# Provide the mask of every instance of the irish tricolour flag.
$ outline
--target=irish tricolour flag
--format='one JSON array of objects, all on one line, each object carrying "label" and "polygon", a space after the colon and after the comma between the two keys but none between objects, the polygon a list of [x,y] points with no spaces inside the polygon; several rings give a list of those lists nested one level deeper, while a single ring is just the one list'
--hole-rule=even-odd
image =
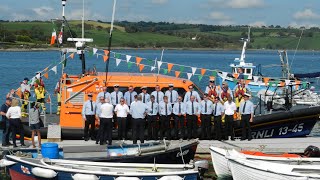
[{"label": "irish tricolour flag", "polygon": [[56,32],[54,32],[56,31],[52,32],[52,35],[50,45],[51,45],[55,44],[56,36]]}]

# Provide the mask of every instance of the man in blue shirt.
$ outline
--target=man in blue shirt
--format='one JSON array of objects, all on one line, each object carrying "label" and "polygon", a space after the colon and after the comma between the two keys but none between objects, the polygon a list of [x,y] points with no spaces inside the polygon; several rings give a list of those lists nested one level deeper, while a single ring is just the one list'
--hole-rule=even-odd
[{"label": "man in blue shirt", "polygon": [[222,121],[221,119],[224,114],[224,106],[220,103],[219,98],[220,97],[216,97],[215,100],[213,107],[214,123],[214,129],[215,135],[215,139],[221,141],[222,137]]},{"label": "man in blue shirt", "polygon": [[187,124],[188,134],[188,140],[196,136],[198,127],[197,125],[198,115],[200,115],[200,111],[201,107],[200,108],[200,103],[196,102],[195,100],[195,96],[192,95],[190,98],[190,102],[189,100],[186,104]]},{"label": "man in blue shirt", "polygon": [[199,103],[201,102],[201,99],[197,91],[195,91],[193,85],[191,85],[188,87],[189,89],[188,93],[187,91],[184,97],[184,103],[187,103],[189,100],[190,102],[191,96],[194,96],[196,101]]},{"label": "man in blue shirt", "polygon": [[[135,98],[136,95],[137,97],[137,92],[135,91],[134,90],[133,86],[129,86],[128,89],[128,90],[129,91],[125,92],[124,97],[125,101],[129,108],[130,110],[131,103],[134,102]],[[132,126],[132,118],[131,114],[128,114],[127,119],[127,124],[126,129],[127,129],[126,131],[130,129],[128,128]]]},{"label": "man in blue shirt", "polygon": [[131,114],[133,119],[132,122],[132,134],[133,144],[137,144],[137,133],[139,136],[140,142],[143,143],[144,143],[144,139],[145,121],[145,117],[148,111],[148,106],[144,103],[142,102],[142,98],[140,94],[137,98],[137,102],[131,104],[130,113]]},{"label": "man in blue shirt", "polygon": [[[94,139],[95,141],[94,131],[95,133],[95,120],[96,108],[96,104],[93,102],[92,97],[92,93],[88,94],[88,99],[84,104],[82,110],[82,115],[84,122],[85,120],[84,135],[84,140],[87,141],[89,140],[89,135],[93,141]],[[89,130],[89,125],[90,127],[90,133]]]},{"label": "man in blue shirt", "polygon": [[251,132],[251,128],[250,123],[253,122],[254,112],[254,107],[253,103],[249,100],[249,98],[251,95],[247,93],[245,93],[244,96],[244,102],[243,100],[240,104],[239,112],[241,117],[241,119],[242,135],[241,140],[245,140],[246,138],[247,137],[249,141],[252,139]]},{"label": "man in blue shirt", "polygon": [[205,93],[201,102],[201,137],[202,139],[206,139],[210,140],[211,136],[211,120],[213,108],[213,102],[208,99],[209,97],[207,93]]},{"label": "man in blue shirt", "polygon": [[103,91],[98,94],[96,100],[97,104],[100,99],[100,97],[103,97],[104,101],[106,99],[112,100],[110,98],[111,96],[109,92],[107,92],[107,87],[103,87]]},{"label": "man in blue shirt", "polygon": [[169,97],[168,98],[169,103],[172,104],[173,107],[176,102],[177,102],[178,96],[179,96],[177,91],[175,89],[174,91],[174,86],[173,84],[169,84],[168,88],[169,86],[169,89],[165,92],[165,96]]},{"label": "man in blue shirt", "polygon": [[171,140],[171,136],[170,121],[171,116],[172,112],[172,106],[168,101],[168,97],[164,95],[162,103],[161,101],[159,105],[160,123],[160,139],[163,139],[163,137],[167,137],[165,135],[167,132],[167,135],[168,140]]},{"label": "man in blue shirt", "polygon": [[9,137],[11,130],[9,123],[9,121],[6,116],[6,114],[8,110],[11,105],[12,100],[10,99],[12,98],[6,98],[6,102],[1,107],[1,112],[0,112],[2,116],[1,126],[3,129],[2,140],[2,144],[3,148],[5,146],[13,145],[9,142]]},{"label": "man in blue shirt", "polygon": [[148,139],[158,139],[158,128],[157,124],[159,108],[159,104],[156,102],[155,101],[155,96],[153,95],[151,95],[151,101],[147,103],[147,105],[149,109],[148,116],[147,115],[148,123]]},{"label": "man in blue shirt", "polygon": [[180,138],[182,138],[183,139],[185,135],[185,129],[184,124],[186,111],[186,107],[185,103],[182,102],[182,96],[178,96],[178,102],[175,103],[173,108],[173,112],[175,116],[174,115],[175,121],[175,138],[178,139],[179,139],[178,133],[179,135],[179,128],[180,130]]},{"label": "man in blue shirt", "polygon": [[141,101],[146,104],[146,103],[150,101],[150,96],[147,92],[147,88],[148,87],[145,86],[141,87],[142,92],[138,95],[141,95],[142,100]]},{"label": "man in blue shirt", "polygon": [[159,103],[158,104],[163,101],[164,94],[161,90],[160,86],[158,85],[155,86],[155,91],[154,91],[150,94],[153,95],[155,98],[155,102]]}]

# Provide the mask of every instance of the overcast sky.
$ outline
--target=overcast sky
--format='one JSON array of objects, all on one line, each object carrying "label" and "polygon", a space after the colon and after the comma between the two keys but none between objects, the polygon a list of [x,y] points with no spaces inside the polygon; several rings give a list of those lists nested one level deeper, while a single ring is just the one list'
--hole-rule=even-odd
[{"label": "overcast sky", "polygon": [[[319,26],[320,22],[320,0],[117,0],[117,10],[115,20],[140,21],[152,21],[157,22],[162,21],[180,23],[207,24],[220,25],[270,25],[293,26]],[[0,19],[5,20],[47,20],[61,17],[61,0],[0,0]],[[110,21],[111,19],[113,0],[85,0],[85,13],[86,19],[97,20]],[[82,9],[82,0],[67,0],[66,15],[66,19],[81,19]]]}]

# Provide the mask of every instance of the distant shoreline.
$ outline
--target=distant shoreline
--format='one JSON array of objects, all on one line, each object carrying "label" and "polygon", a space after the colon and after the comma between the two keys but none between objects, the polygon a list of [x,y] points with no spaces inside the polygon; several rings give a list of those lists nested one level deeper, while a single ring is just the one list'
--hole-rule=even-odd
[{"label": "distant shoreline", "polygon": [[[243,49],[232,49],[208,48],[139,48],[121,47],[114,47],[113,50],[163,50],[161,49],[170,50],[178,50],[185,51],[183,50],[190,51],[240,51]],[[59,51],[62,49],[58,48],[32,48],[28,49],[22,48],[9,48],[7,49],[0,49],[0,52],[24,52],[51,51]],[[272,49],[247,49],[247,51],[276,51],[278,50]],[[320,50],[297,50],[300,52],[320,52]],[[96,47],[99,49],[106,49],[108,48],[102,47]],[[294,51],[294,49],[285,49],[288,51]]]}]

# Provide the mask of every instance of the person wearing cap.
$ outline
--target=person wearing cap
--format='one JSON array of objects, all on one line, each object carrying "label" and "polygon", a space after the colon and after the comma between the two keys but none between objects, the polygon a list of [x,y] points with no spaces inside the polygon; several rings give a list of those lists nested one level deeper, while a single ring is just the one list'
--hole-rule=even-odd
[{"label": "person wearing cap", "polygon": [[252,139],[251,132],[251,128],[250,123],[253,122],[254,112],[254,107],[253,103],[249,100],[249,97],[251,97],[251,95],[247,93],[245,93],[244,96],[244,101],[240,103],[239,114],[240,112],[241,119],[242,135],[241,140],[245,140],[246,138],[250,141]]},{"label": "person wearing cap", "polygon": [[209,96],[206,92],[203,97],[203,99],[200,104],[201,106],[201,137],[202,139],[206,139],[210,140],[211,136],[211,120],[213,109],[213,105],[212,101],[209,100]]},{"label": "person wearing cap", "polygon": [[234,125],[233,127],[234,119],[234,114],[236,114],[236,109],[237,111],[236,105],[232,100],[231,96],[228,96],[228,101],[224,103],[225,115],[225,131],[227,141],[229,136],[230,136],[232,141],[234,140]]},{"label": "person wearing cap", "polygon": [[[96,108],[96,104],[97,103],[93,102],[93,96],[90,92],[90,94],[88,94],[88,99],[84,104],[82,110],[82,115],[84,122],[85,120],[84,135],[84,140],[86,141],[90,140],[89,139],[90,136],[93,141],[95,139],[94,135],[95,129],[95,122]],[[89,129],[89,125],[90,127],[90,132]]]},{"label": "person wearing cap", "polygon": [[195,101],[195,97],[193,94],[190,98],[190,101],[188,101],[184,104],[186,104],[186,110],[187,118],[186,116],[187,121],[188,139],[188,140],[196,136],[197,132],[197,125],[198,115],[200,115],[201,110],[200,103],[199,103]]},{"label": "person wearing cap", "polygon": [[151,101],[146,103],[149,109],[147,118],[148,122],[148,139],[154,139],[154,140],[158,139],[158,129],[157,122],[159,109],[159,105],[156,101],[155,103],[155,99],[154,95],[151,95]]},{"label": "person wearing cap", "polygon": [[6,114],[11,105],[12,101],[12,99],[8,97],[7,99],[6,97],[6,101],[1,107],[0,113],[2,117],[1,126],[2,130],[3,128],[2,141],[2,145],[3,147],[7,146],[12,145],[9,140],[9,137],[11,130],[9,122],[9,120],[6,116]]},{"label": "person wearing cap", "polygon": [[215,83],[215,78],[213,77],[212,76],[209,80],[209,85],[206,86],[205,93],[209,94],[208,95],[208,99],[211,99],[209,100],[214,101],[215,97],[220,95],[220,90],[221,90],[220,86],[216,86]]},{"label": "person wearing cap", "polygon": [[214,125],[215,139],[221,141],[222,137],[222,117],[224,114],[224,106],[220,103],[219,98],[220,97],[216,97],[213,106],[213,111],[214,121]]},{"label": "person wearing cap", "polygon": [[101,98],[102,96],[105,101],[105,99],[109,99],[109,101],[111,96],[110,94],[107,90],[107,87],[106,86],[102,88],[103,91],[98,93],[96,100],[96,103],[98,103],[98,102]]},{"label": "person wearing cap", "polygon": [[137,144],[137,136],[139,136],[140,142],[143,143],[144,143],[144,139],[145,121],[145,117],[149,110],[148,106],[144,103],[142,101],[142,96],[140,95],[138,96],[137,97],[137,102],[131,104],[130,113],[131,114],[133,119],[132,122],[132,134],[133,144]]},{"label": "person wearing cap", "polygon": [[[159,105],[160,123],[160,139],[163,139],[163,137],[167,137],[169,141],[170,139],[171,141],[171,135],[170,120],[172,112],[172,107],[170,103],[168,102],[168,98],[169,97],[165,96],[163,97],[163,101],[161,101]],[[167,135],[167,136],[165,135],[166,133]]]},{"label": "person wearing cap", "polygon": [[173,106],[174,106],[174,105],[177,101],[178,100],[178,96],[179,96],[177,91],[175,89],[174,91],[174,86],[173,84],[169,84],[168,88],[169,86],[169,89],[165,92],[165,96],[169,97],[168,98],[169,103]]},{"label": "person wearing cap", "polygon": [[244,99],[243,97],[245,92],[250,94],[250,89],[246,84],[244,79],[240,79],[238,84],[235,86],[233,92],[234,90],[234,96],[237,109],[239,109],[240,103],[245,100]]},{"label": "person wearing cap", "polygon": [[119,104],[117,104],[114,110],[116,113],[118,125],[118,139],[121,140],[127,139],[126,134],[126,128],[127,120],[127,116],[130,112],[129,108],[127,104],[125,104],[125,99],[122,97]]},{"label": "person wearing cap", "polygon": [[150,101],[150,96],[147,92],[147,88],[148,87],[145,86],[141,87],[142,92],[138,95],[141,95],[142,99],[142,102],[146,104],[146,103]]},{"label": "person wearing cap", "polygon": [[[96,105],[96,118],[98,121],[100,125],[101,115],[101,105],[105,103],[105,100],[103,96],[101,96],[98,100],[97,98]],[[96,144],[99,144],[100,139],[100,135],[104,133],[102,131],[104,130],[101,128],[99,128],[98,133],[96,139]]]},{"label": "person wearing cap", "polygon": [[231,89],[229,87],[227,82],[225,80],[222,84],[221,90],[220,93],[220,97],[219,97],[222,102],[226,102],[227,100],[228,95],[230,95],[233,99],[233,94]]},{"label": "person wearing cap", "polygon": [[21,99],[25,100],[23,101],[22,102],[21,109],[22,117],[27,117],[27,108],[29,101],[29,97],[31,96],[30,91],[31,93],[31,84],[28,84],[29,79],[26,76],[22,82],[20,86],[21,94]]},{"label": "person wearing cap", "polygon": [[99,135],[100,145],[104,145],[107,139],[108,143],[108,145],[112,145],[112,126],[113,128],[112,120],[114,113],[114,108],[109,99],[105,99],[105,103],[102,104],[100,108],[100,125],[99,129],[101,129],[101,132],[100,130]]},{"label": "person wearing cap", "polygon": [[178,96],[178,101],[174,104],[173,108],[173,112],[175,121],[174,132],[175,130],[175,138],[178,139],[179,139],[179,128],[180,130],[180,138],[182,138],[183,139],[185,135],[185,131],[184,122],[185,122],[186,106],[184,102],[183,104],[183,100],[182,96]]},{"label": "person wearing cap", "polygon": [[134,96],[137,95],[137,92],[135,92],[133,86],[129,86],[128,90],[129,91],[125,92],[124,97],[126,104],[130,107],[132,102],[134,101]]},{"label": "person wearing cap", "polygon": [[188,93],[187,91],[184,97],[184,103],[187,103],[189,100],[190,102],[191,96],[194,96],[196,101],[199,103],[201,102],[201,99],[197,91],[194,91],[194,87],[193,85],[189,85],[188,87],[189,89]]},{"label": "person wearing cap", "polygon": [[164,94],[161,90],[160,86],[158,85],[155,86],[155,91],[154,91],[150,94],[153,95],[155,98],[155,102],[159,103],[158,104],[163,101]]}]

